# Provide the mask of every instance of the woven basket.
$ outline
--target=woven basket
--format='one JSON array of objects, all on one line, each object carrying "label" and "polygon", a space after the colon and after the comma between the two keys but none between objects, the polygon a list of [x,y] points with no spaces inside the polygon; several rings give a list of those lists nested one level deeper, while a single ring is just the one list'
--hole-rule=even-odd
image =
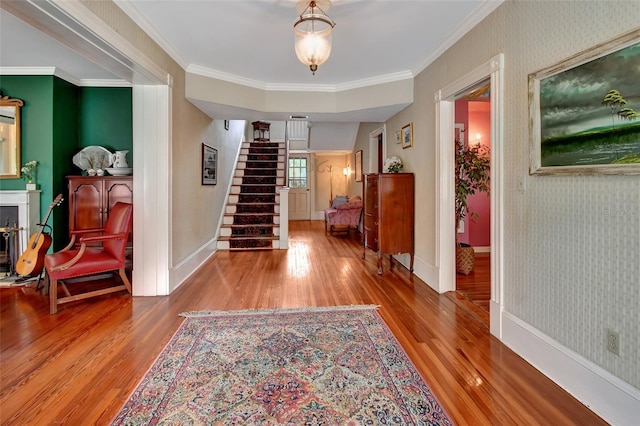
[{"label": "woven basket", "polygon": [[461,274],[468,275],[473,269],[475,265],[475,255],[473,247],[469,246],[464,246],[460,247],[456,247],[456,271]]}]

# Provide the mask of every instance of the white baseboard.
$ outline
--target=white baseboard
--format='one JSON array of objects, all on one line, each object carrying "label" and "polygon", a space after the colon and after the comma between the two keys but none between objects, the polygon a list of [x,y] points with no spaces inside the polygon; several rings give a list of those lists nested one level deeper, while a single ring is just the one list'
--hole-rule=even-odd
[{"label": "white baseboard", "polygon": [[570,350],[512,314],[504,311],[502,320],[503,343],[601,417],[612,425],[626,426],[637,425],[640,414],[640,390],[632,386],[576,353]]},{"label": "white baseboard", "polygon": [[414,255],[414,269],[413,273],[427,284],[436,291],[439,292],[439,283],[438,268],[423,259],[419,257]]},{"label": "white baseboard", "polygon": [[170,293],[176,289],[204,263],[208,259],[214,254],[217,248],[217,239],[211,239],[182,261],[172,268],[170,270]]}]

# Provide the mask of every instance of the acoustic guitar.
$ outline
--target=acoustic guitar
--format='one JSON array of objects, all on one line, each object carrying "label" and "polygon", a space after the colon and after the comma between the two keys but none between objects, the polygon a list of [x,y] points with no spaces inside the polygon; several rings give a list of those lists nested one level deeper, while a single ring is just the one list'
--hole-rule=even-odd
[{"label": "acoustic guitar", "polygon": [[54,207],[59,206],[64,199],[60,193],[50,205],[43,222],[38,224],[40,227],[39,231],[31,236],[28,243],[27,248],[20,257],[16,265],[16,271],[19,275],[26,276],[34,276],[40,274],[44,266],[44,257],[51,244],[52,240],[51,236],[47,233],[43,232],[50,215]]}]

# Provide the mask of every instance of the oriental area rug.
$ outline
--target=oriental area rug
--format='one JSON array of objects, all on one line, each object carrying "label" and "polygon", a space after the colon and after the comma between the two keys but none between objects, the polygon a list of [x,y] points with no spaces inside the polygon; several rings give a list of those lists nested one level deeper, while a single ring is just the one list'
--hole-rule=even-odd
[{"label": "oriental area rug", "polygon": [[183,312],[184,321],[113,421],[114,425],[169,424],[174,425],[361,425],[365,424],[406,425],[452,425],[451,421],[378,313],[376,305],[247,311]]}]

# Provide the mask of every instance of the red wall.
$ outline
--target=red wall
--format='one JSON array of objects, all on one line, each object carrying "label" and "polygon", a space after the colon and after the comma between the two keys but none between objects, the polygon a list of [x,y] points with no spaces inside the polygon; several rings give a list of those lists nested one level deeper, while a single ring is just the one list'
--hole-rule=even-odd
[{"label": "red wall", "polygon": [[[456,123],[461,123],[465,125],[465,143],[479,143],[491,147],[490,102],[482,101],[472,101],[460,100],[456,101],[455,112]],[[468,197],[468,202],[469,210],[477,214],[476,218],[466,217],[464,228],[464,233],[458,233],[459,242],[467,243],[475,247],[486,247],[490,246],[490,198],[488,194],[484,193],[478,193]]]}]

